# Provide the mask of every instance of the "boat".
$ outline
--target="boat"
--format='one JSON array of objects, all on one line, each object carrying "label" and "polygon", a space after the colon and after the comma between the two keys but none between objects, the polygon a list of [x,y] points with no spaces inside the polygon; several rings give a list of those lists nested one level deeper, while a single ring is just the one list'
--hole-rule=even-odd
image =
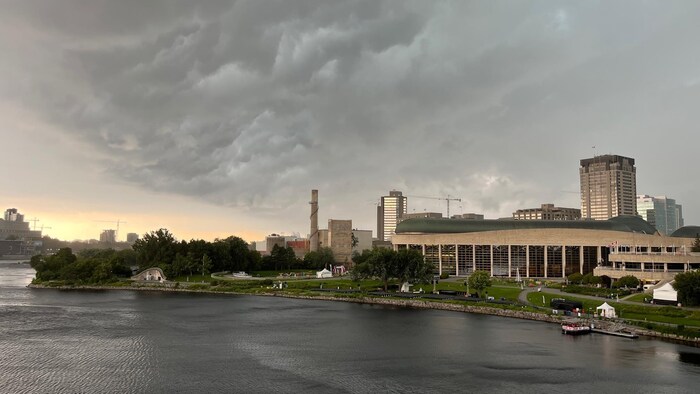
[{"label": "boat", "polygon": [[561,329],[562,327],[562,334],[575,335],[587,334],[591,332],[591,326],[582,323],[572,322],[562,323]]}]

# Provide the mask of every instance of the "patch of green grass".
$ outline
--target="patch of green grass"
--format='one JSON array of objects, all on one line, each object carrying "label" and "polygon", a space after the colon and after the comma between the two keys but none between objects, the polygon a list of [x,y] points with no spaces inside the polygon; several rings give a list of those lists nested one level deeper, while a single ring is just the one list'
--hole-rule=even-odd
[{"label": "patch of green grass", "polygon": [[185,275],[176,277],[170,280],[178,282],[200,283],[205,282],[211,282],[212,280],[211,275],[203,275],[199,274],[197,275]]},{"label": "patch of green grass", "polygon": [[625,298],[625,301],[644,303],[645,298],[649,299],[653,298],[651,294],[643,293],[639,293]]},{"label": "patch of green grass", "polygon": [[[639,320],[643,321],[700,327],[700,312],[684,310],[679,308],[671,307],[646,306],[642,304],[636,305],[623,304],[607,300],[606,302],[615,308],[617,313],[620,318],[625,319]],[[528,294],[528,301],[537,306],[549,307],[552,298],[564,298],[568,300],[581,302],[586,312],[594,312],[596,307],[602,304],[603,300],[599,301],[584,299],[580,299],[568,296],[563,297],[559,295],[540,292],[533,292]],[[543,295],[545,300],[544,305],[542,299]]]}]

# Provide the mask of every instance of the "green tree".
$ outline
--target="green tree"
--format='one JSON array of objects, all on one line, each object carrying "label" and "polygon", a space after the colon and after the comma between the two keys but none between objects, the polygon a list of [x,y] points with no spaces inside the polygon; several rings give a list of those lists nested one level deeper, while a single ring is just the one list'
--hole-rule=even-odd
[{"label": "green tree", "polygon": [[476,290],[479,296],[482,297],[482,293],[487,287],[491,286],[491,277],[489,272],[483,271],[475,271],[468,277],[468,282],[470,289]]},{"label": "green tree", "polygon": [[307,268],[312,269],[321,269],[327,266],[334,264],[335,260],[333,253],[331,249],[327,247],[322,247],[317,251],[308,252],[304,257],[304,263]]},{"label": "green tree", "polygon": [[395,258],[396,260],[397,276],[403,282],[412,282],[414,283],[427,282],[433,277],[434,265],[426,261],[422,253],[411,249],[403,249],[396,252]]},{"label": "green tree", "polygon": [[676,274],[673,284],[674,289],[678,292],[678,301],[682,303],[685,306],[696,306],[700,305],[700,271],[689,271],[687,272]]},{"label": "green tree", "polygon": [[613,285],[613,287],[617,287],[618,288],[622,287],[627,288],[634,288],[638,287],[640,282],[639,279],[632,275],[626,275],[617,280]]},{"label": "green tree", "polygon": [[570,283],[575,284],[581,284],[581,283],[583,279],[583,275],[579,273],[571,273],[567,278]]},{"label": "green tree", "polygon": [[587,273],[589,274],[584,275],[582,279],[582,283],[584,284],[588,284],[595,285],[602,283],[602,278],[598,276],[593,275],[592,273]]},{"label": "green tree", "polygon": [[146,234],[135,242],[132,249],[137,252],[139,265],[141,270],[154,266],[158,266],[162,268],[167,267],[172,263],[176,255],[178,246],[174,237],[167,229],[162,228]]},{"label": "green tree", "polygon": [[202,270],[202,276],[204,276],[210,273],[210,270],[212,266],[212,261],[209,257],[209,256],[205,254],[202,258],[201,268]]}]

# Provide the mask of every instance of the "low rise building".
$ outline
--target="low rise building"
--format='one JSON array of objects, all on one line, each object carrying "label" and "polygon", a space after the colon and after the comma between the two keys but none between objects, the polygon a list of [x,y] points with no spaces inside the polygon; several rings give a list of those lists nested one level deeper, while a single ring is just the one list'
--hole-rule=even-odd
[{"label": "low rise building", "polygon": [[581,210],[576,208],[555,207],[554,204],[541,204],[541,208],[520,209],[513,213],[512,217],[516,220],[577,220],[581,219]]},{"label": "low rise building", "polygon": [[694,256],[689,252],[695,237],[695,228],[691,226],[679,230],[670,236],[661,236],[644,220],[635,216],[619,216],[604,221],[526,220],[494,220],[472,221],[468,220],[414,219],[403,221],[397,228],[392,243],[396,250],[409,248],[420,251],[439,273],[460,276],[468,275],[477,270],[483,270],[500,277],[563,278],[575,272],[584,274],[596,271],[596,275],[607,275],[614,279],[629,273],[631,268],[635,272],[647,271],[649,267],[641,264],[640,258],[647,264],[656,257],[636,255],[635,265],[620,265],[622,252],[646,248],[653,253],[665,251],[665,262],[655,268],[678,272],[700,268],[700,255]]}]

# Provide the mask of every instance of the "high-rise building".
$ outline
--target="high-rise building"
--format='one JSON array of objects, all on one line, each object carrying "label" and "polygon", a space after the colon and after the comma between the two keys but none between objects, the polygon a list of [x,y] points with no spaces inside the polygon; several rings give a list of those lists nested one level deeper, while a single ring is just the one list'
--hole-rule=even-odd
[{"label": "high-rise building", "polygon": [[636,215],[636,171],[634,159],[617,155],[602,155],[587,159],[581,159],[580,164],[581,212],[583,219],[603,220],[622,215]]},{"label": "high-rise building", "polygon": [[116,243],[116,231],[112,229],[107,229],[102,231],[100,235],[99,240],[101,243],[107,243],[111,244]]},{"label": "high-rise building", "polygon": [[668,198],[664,196],[658,196],[654,197],[647,195],[637,195],[637,211],[640,216],[655,227],[663,235],[669,235],[679,228],[683,227],[684,223],[682,215],[682,206],[673,199]]},{"label": "high-rise building", "polygon": [[127,243],[133,244],[134,243],[139,239],[139,235],[136,233],[127,233],[126,239]]},{"label": "high-rise building", "polygon": [[393,190],[389,192],[389,196],[382,196],[381,199],[380,204],[377,208],[377,238],[386,241],[390,241],[395,232],[396,226],[401,218],[407,213],[407,197],[403,196],[401,191]]}]

